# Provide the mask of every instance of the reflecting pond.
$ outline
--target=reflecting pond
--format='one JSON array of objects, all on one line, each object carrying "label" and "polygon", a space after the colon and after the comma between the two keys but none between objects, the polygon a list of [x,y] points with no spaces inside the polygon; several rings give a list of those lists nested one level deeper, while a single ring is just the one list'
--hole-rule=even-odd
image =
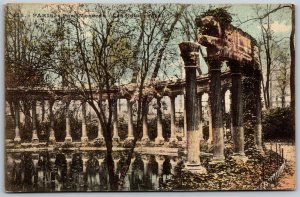
[{"label": "reflecting pond", "polygon": [[[14,192],[48,192],[71,191],[110,191],[108,174],[106,161],[104,152],[86,151],[88,152],[38,152],[6,153],[6,190]],[[176,156],[153,155],[136,153],[131,160],[131,164],[125,177],[123,187],[120,191],[155,191],[160,190],[161,185],[169,180],[175,174],[181,172],[182,159]],[[114,163],[115,175],[119,176],[127,158],[126,152],[113,152]]]}]

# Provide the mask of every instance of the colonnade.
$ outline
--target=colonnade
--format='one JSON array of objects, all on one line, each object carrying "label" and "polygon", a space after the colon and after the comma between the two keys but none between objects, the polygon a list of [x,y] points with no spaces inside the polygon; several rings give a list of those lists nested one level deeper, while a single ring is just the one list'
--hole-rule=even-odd
[{"label": "colonnade", "polygon": [[[155,143],[159,145],[163,144],[167,141],[163,136],[163,115],[161,103],[161,96],[157,100],[157,136],[155,139]],[[175,104],[175,100],[176,96],[170,96],[171,110],[171,128],[169,142],[176,143],[178,142],[177,135],[177,130],[175,112],[176,114]],[[14,109],[14,121],[15,125],[14,130],[15,135],[14,140],[15,142],[19,143],[22,141],[20,133],[20,101],[13,101]],[[54,118],[53,107],[55,103],[53,99],[48,100],[49,110],[49,138],[48,140],[49,144],[55,144],[56,142],[55,134],[54,125]],[[127,136],[126,140],[134,140],[134,126],[133,113],[132,109],[133,103],[127,98],[127,103],[128,127]],[[65,132],[66,134],[64,142],[69,143],[73,142],[71,134],[70,111],[70,101],[65,101]],[[82,126],[81,131],[82,131],[81,140],[82,144],[86,145],[89,141],[87,132],[86,117],[86,102],[82,101],[81,104],[81,122]],[[36,106],[37,100],[33,101],[31,112],[32,114],[32,144],[39,144],[39,139],[37,133],[37,117]],[[113,134],[112,139],[116,141],[120,141],[118,120],[117,105],[114,105],[113,110],[112,118],[113,128]],[[148,117],[147,115],[143,117],[142,125],[143,123],[143,130],[142,141],[146,142],[150,142],[148,127]],[[103,130],[99,119],[97,119],[98,130],[98,134],[95,140],[104,140]],[[117,99],[113,102],[117,104]]]},{"label": "colonnade", "polygon": [[[233,148],[237,154],[243,155],[243,151],[244,151],[242,119],[242,111],[241,106],[242,104],[241,97],[236,93],[240,91],[240,86],[238,83],[238,90],[235,90],[237,81],[233,80],[231,92],[232,133],[235,147]],[[161,97],[157,98],[157,136],[154,141],[158,145],[162,145],[168,140],[169,143],[176,144],[179,142],[177,137],[179,129],[176,124],[176,109],[175,100],[178,95],[172,94],[168,96],[170,100],[170,113],[171,117],[170,128],[170,138],[166,139],[163,137],[162,114]],[[209,125],[209,134],[207,143],[219,146],[219,153],[222,158],[224,140],[217,137],[223,135],[223,123],[219,124],[220,132],[219,130],[220,135],[215,135],[215,140],[213,140],[213,133],[216,133],[213,128],[216,123],[213,122],[214,117],[212,113],[210,98],[209,99],[208,109]],[[199,130],[198,135],[195,139],[204,140],[203,135],[203,129],[204,125],[203,120],[203,102],[202,97],[206,92],[197,92],[195,106],[196,110],[197,128]],[[48,99],[49,113],[49,135],[48,144],[56,144],[55,132],[59,132],[54,130],[54,118],[53,107],[56,102],[52,99]],[[126,140],[134,140],[134,123],[132,107],[134,103],[127,99],[127,112],[128,128]],[[13,102],[15,114],[14,120],[15,124],[14,131],[15,134],[14,141],[18,143],[22,141],[20,134],[20,101],[15,101]],[[89,140],[86,122],[86,102],[82,101],[81,104],[81,111],[82,129],[81,141],[84,146],[92,139]],[[65,101],[65,132],[66,134],[64,142],[69,143],[73,141],[71,134],[70,113],[69,109],[71,101]],[[32,113],[32,144],[39,144],[39,139],[37,133],[37,127],[36,100],[34,100],[31,111]],[[113,113],[113,140],[120,141],[118,121],[117,105],[114,106]],[[143,134],[140,140],[145,144],[150,143],[148,124],[148,117],[147,115],[143,117],[142,124]],[[258,119],[258,123],[256,127],[256,143],[258,147],[261,147],[262,140],[261,139],[261,117],[259,114]],[[99,120],[97,118],[98,132],[97,137],[93,140],[104,141],[103,129],[102,128]],[[184,122],[182,132],[184,132],[179,135],[183,136],[183,141],[186,141],[186,108],[184,108]],[[225,91],[222,89],[221,94],[222,100],[220,108],[223,111],[225,107],[224,96]],[[257,113],[260,114],[261,110],[259,106],[256,108],[258,109]],[[218,112],[221,117],[223,112],[219,112]],[[235,72],[231,76],[236,77]]]},{"label": "colonnade", "polygon": [[[201,166],[201,162],[199,156],[199,143],[201,143],[198,136],[201,130],[201,113],[200,96],[197,100],[196,73],[196,69],[198,66],[200,44],[193,42],[181,42],[179,46],[185,67],[186,75],[186,83],[185,90],[187,93],[187,97],[185,100],[185,106],[187,113],[187,157],[186,168],[191,171],[195,171],[198,173],[204,173],[207,171]],[[205,58],[209,69],[209,77],[210,81],[209,88],[209,109],[211,120],[211,128],[212,138],[208,139],[213,142],[213,157],[211,163],[225,162],[224,149],[224,139],[223,122],[224,102],[222,98],[221,69],[223,62],[218,58],[214,56]],[[245,162],[247,159],[244,152],[244,147],[245,141],[243,123],[243,109],[242,78],[243,66],[248,66],[251,71],[252,65],[245,65],[238,61],[228,61],[227,64],[230,68],[231,74],[231,131],[233,142],[233,158],[237,160]],[[257,79],[256,87],[257,91],[256,97],[257,109],[253,115],[257,117],[254,135],[256,145],[259,150],[262,146],[261,133],[261,111],[260,84]],[[213,49],[208,49],[207,53],[215,54]],[[260,76],[260,71],[257,71],[257,76]]]}]

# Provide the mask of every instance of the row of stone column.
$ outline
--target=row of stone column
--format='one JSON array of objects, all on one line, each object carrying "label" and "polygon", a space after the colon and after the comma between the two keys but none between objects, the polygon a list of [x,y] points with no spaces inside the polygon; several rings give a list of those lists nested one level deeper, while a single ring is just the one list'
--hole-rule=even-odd
[{"label": "row of stone column", "polygon": [[[162,115],[161,102],[161,98],[157,98],[157,136],[155,140],[156,144],[162,144],[166,141],[163,137]],[[134,132],[133,113],[132,109],[133,103],[127,98],[128,122],[128,135],[126,140],[134,140]],[[54,100],[49,100],[49,117],[50,123],[49,134],[49,142],[53,145],[56,141],[55,137],[54,124],[54,115],[53,110]],[[15,112],[15,135],[14,142],[21,142],[20,131],[20,115],[19,102],[15,100],[14,104]],[[69,111],[70,101],[65,102],[65,128],[66,133],[65,142],[70,143],[72,142],[70,122],[70,115]],[[171,134],[170,141],[177,142],[176,132],[175,113],[175,96],[171,96]],[[32,108],[32,124],[33,130],[32,139],[32,143],[35,144],[39,143],[39,139],[37,133],[37,122],[36,105],[36,101],[33,101]],[[81,118],[82,122],[82,135],[81,140],[84,144],[88,143],[87,129],[86,122],[86,103],[82,101],[82,114]],[[113,134],[112,139],[119,142],[120,138],[118,132],[118,117],[116,101],[115,99],[113,110],[113,116],[112,120],[113,124]],[[150,141],[149,137],[147,116],[143,116],[143,132],[142,141]],[[104,140],[103,132],[99,119],[98,122],[98,135],[96,139],[100,140]]]}]

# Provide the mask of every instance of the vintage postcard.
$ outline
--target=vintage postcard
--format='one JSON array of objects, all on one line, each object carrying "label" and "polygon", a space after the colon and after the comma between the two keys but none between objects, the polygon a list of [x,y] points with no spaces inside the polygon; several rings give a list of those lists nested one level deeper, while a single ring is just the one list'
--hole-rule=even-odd
[{"label": "vintage postcard", "polygon": [[77,4],[5,4],[5,191],[11,192],[138,191],[199,191],[252,190],[295,190],[295,6],[291,4],[221,4]]}]

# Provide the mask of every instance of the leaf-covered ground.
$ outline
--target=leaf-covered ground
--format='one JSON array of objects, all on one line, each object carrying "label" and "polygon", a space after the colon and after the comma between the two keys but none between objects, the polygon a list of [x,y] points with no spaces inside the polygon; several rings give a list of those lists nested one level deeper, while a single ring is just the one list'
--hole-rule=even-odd
[{"label": "leaf-covered ground", "polygon": [[250,159],[245,163],[238,163],[233,160],[231,156],[231,152],[228,148],[225,152],[226,159],[225,163],[217,164],[208,164],[212,157],[202,157],[202,162],[204,166],[207,170],[207,174],[194,174],[180,169],[184,168],[183,163],[177,170],[177,174],[173,176],[173,178],[166,183],[162,185],[162,190],[169,191],[178,191],[183,190],[187,191],[189,190],[193,191],[200,190],[255,190],[263,180],[265,180],[273,174],[278,169],[282,162],[281,158],[275,152],[271,151],[266,151],[264,155],[262,155],[257,151],[253,149],[248,149],[246,152],[246,156]]}]

